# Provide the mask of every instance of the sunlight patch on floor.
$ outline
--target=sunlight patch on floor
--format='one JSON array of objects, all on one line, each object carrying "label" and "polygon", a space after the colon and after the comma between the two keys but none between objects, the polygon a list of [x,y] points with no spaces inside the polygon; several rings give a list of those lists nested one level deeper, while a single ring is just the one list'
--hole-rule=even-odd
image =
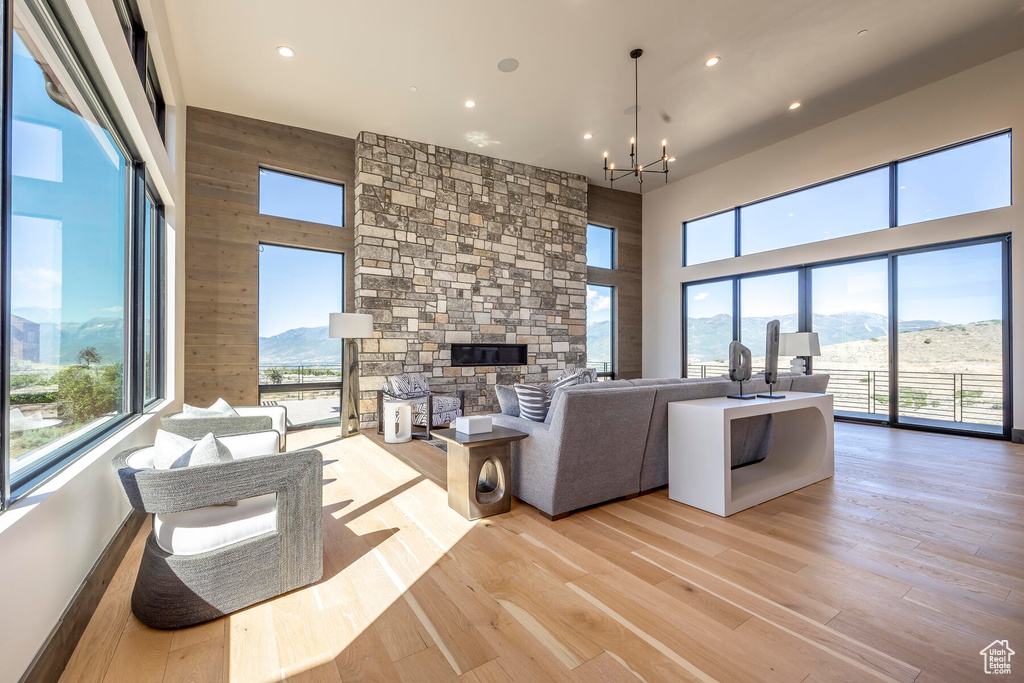
[{"label": "sunlight patch on floor", "polygon": [[[324,578],[317,584],[249,608],[229,617],[230,651],[229,681],[279,681],[335,662],[341,670],[351,648],[354,667],[367,638],[374,635],[365,631],[402,600],[433,637],[437,631],[408,589],[475,526],[447,506],[447,491],[417,469],[362,435],[336,441],[324,438],[324,429],[289,434],[289,448],[318,445],[326,464],[324,468]],[[442,653],[456,669],[454,656],[442,648]]]}]

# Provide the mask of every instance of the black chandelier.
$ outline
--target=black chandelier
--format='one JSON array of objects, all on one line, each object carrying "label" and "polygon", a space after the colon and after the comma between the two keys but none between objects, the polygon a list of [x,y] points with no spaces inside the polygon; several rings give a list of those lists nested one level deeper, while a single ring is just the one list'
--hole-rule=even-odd
[{"label": "black chandelier", "polygon": [[[635,48],[628,55],[634,60],[635,74],[634,135],[630,140],[630,161],[629,168],[616,169],[615,163],[609,163],[607,150],[604,154],[604,163],[605,179],[610,182],[610,187],[614,187],[614,182],[628,175],[634,175],[642,188],[644,174],[664,174],[666,184],[668,180],[668,164],[670,159],[667,153],[667,140],[662,139],[662,153],[660,159],[648,164],[642,164],[638,163],[637,147],[639,138],[638,131],[638,114],[639,110],[638,97],[638,61],[644,52],[641,48]],[[659,162],[661,167],[657,169]]]}]

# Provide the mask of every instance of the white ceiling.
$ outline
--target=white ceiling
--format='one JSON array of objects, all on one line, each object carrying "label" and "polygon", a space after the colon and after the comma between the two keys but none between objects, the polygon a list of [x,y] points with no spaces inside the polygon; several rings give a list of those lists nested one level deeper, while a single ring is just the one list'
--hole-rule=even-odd
[{"label": "white ceiling", "polygon": [[[657,158],[661,137],[669,140],[669,153],[678,157],[672,179],[702,170],[1024,46],[1024,4],[1019,0],[504,0],[368,0],[169,0],[167,7],[187,104],[353,137],[364,129],[584,174],[602,182],[601,153],[607,149],[619,166],[627,162],[634,117],[623,112],[633,104],[633,67],[628,50],[640,46],[640,157]],[[515,73],[501,73],[495,65],[506,56],[520,60]],[[291,46],[297,54],[289,60],[276,54],[277,45]],[[709,55],[721,55],[722,63],[710,69],[702,65]],[[789,103],[802,100],[802,108],[789,112]],[[615,187],[635,189],[631,178]],[[466,99],[477,101],[473,110],[463,106]]]}]

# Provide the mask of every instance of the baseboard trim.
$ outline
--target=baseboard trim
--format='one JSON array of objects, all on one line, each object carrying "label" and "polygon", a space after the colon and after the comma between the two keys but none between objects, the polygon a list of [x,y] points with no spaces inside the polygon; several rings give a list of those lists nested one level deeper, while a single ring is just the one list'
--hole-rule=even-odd
[{"label": "baseboard trim", "polygon": [[1024,429],[1012,429],[1011,434],[1011,439],[1013,443],[1024,444]]},{"label": "baseboard trim", "polygon": [[59,679],[104,593],[146,517],[145,513],[133,510],[119,528],[90,571],[45,643],[21,678],[19,683],[50,683]]}]

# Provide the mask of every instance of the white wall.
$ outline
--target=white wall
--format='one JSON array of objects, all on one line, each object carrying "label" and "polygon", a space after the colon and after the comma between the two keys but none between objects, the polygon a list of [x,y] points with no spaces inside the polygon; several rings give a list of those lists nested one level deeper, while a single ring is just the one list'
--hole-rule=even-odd
[{"label": "white wall", "polygon": [[165,149],[148,108],[147,100],[110,0],[69,0],[69,4],[109,90],[126,120],[129,133],[141,151],[167,209],[167,321],[168,399],[105,441],[0,515],[0,600],[4,617],[0,622],[0,681],[18,681],[37,654],[98,558],[130,511],[109,462],[121,450],[152,442],[161,415],[178,406],[183,377],[182,314],[184,262],[184,239],[177,239],[176,225],[183,226],[184,142],[184,104],[162,0],[141,0],[140,7],[154,43],[154,54],[168,108],[167,126],[170,155]]},{"label": "white wall", "polygon": [[[643,365],[645,377],[681,377],[681,283],[737,274],[1000,233],[1013,233],[1013,338],[1024,340],[1024,245],[1024,49],[992,61],[645,194],[643,205]],[[1013,129],[1013,206],[683,268],[681,264],[681,226],[684,221],[956,142],[1008,128]],[[1024,342],[1014,347],[1014,428],[1024,428]]]}]

